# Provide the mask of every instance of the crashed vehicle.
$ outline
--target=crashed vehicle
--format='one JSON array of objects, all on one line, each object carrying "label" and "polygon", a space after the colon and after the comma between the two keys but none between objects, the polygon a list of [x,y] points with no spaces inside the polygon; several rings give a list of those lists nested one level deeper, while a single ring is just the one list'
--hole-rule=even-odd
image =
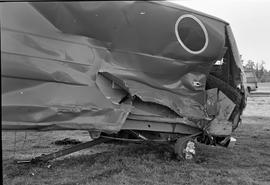
[{"label": "crashed vehicle", "polygon": [[223,20],[182,6],[167,2],[113,2],[61,2],[1,3],[1,45],[2,111],[2,130],[30,130],[41,131],[64,130],[87,130],[93,140],[70,149],[34,159],[47,160],[110,140],[119,140],[139,142],[158,142],[172,144],[176,154],[185,159],[193,158],[197,143],[228,146],[232,140],[231,135],[241,121],[241,116],[246,104],[246,93],[243,85],[244,79],[243,70],[235,40],[229,24]]}]

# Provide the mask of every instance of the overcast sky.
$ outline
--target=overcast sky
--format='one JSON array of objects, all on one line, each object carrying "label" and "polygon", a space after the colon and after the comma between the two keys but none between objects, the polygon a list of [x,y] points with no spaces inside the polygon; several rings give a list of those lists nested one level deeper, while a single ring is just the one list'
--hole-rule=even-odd
[{"label": "overcast sky", "polygon": [[259,63],[263,60],[266,62],[265,67],[270,71],[270,0],[181,0],[175,1],[171,0],[175,3],[197,10],[201,11],[208,14],[213,15],[222,19],[230,23],[233,32],[237,43],[240,54],[242,54],[245,62],[249,59]]}]

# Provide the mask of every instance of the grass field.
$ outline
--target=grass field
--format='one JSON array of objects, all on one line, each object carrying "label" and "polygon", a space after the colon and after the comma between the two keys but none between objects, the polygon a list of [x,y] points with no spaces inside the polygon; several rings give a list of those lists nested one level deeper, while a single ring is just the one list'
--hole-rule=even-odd
[{"label": "grass field", "polygon": [[[244,113],[243,122],[233,135],[238,139],[235,148],[225,148],[199,145],[197,158],[194,162],[182,161],[178,161],[167,146],[152,145],[126,144],[119,145],[111,144],[102,144],[58,159],[42,165],[24,164],[17,164],[13,163],[14,158],[19,159],[23,159],[54,151],[67,146],[59,146],[52,144],[53,141],[66,138],[77,139],[81,141],[85,141],[89,139],[88,133],[80,131],[72,132],[29,132],[25,136],[25,132],[2,132],[3,176],[3,181],[5,185],[34,184],[56,184],[61,185],[84,184],[148,184],[197,184],[204,185],[215,184],[224,185],[231,184],[270,185],[270,96],[262,97],[257,97],[255,93],[248,100],[247,108]],[[264,89],[269,87],[264,84]]]}]

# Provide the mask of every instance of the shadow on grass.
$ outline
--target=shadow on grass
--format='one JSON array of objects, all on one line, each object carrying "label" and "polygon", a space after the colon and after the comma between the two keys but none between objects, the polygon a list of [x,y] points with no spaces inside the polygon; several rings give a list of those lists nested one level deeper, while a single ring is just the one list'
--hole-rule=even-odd
[{"label": "shadow on grass", "polygon": [[[173,153],[173,150],[169,146],[163,145],[135,144],[118,144],[116,148],[112,151],[108,151],[87,155],[79,155],[67,157],[61,159],[50,161],[46,163],[42,163],[32,164],[33,163],[18,164],[11,160],[6,161],[3,165],[3,169],[4,173],[7,177],[12,178],[18,176],[22,176],[29,175],[33,169],[48,169],[48,166],[51,166],[52,169],[59,167],[64,168],[72,168],[79,165],[89,167],[93,165],[105,165],[114,160],[117,160],[118,163],[122,161],[125,158],[135,158],[141,160],[147,161],[149,160],[159,162],[170,161],[174,160],[177,161],[176,157]],[[109,170],[104,174],[109,174],[114,173]],[[97,178],[104,175],[100,174],[92,178]],[[119,172],[122,171],[118,169],[115,171]]]},{"label": "shadow on grass", "polygon": [[[143,168],[154,169],[157,165],[168,166],[182,166],[189,165],[186,163],[200,164],[206,162],[208,157],[205,152],[201,151],[200,146],[198,149],[198,157],[196,157],[194,161],[179,161],[173,151],[172,145],[164,144],[138,144],[130,143],[128,144],[118,144],[112,150],[99,153],[70,156],[45,163],[31,164],[32,163],[24,164],[16,164],[12,161],[6,162],[3,167],[4,173],[6,177],[11,179],[15,177],[36,175],[44,173],[51,174],[59,174],[72,171],[80,171],[83,173],[90,172],[81,180],[79,180],[82,184],[87,182],[104,178],[108,178],[118,174],[124,171],[128,173],[134,173],[133,169],[136,169],[136,165],[143,165]],[[109,148],[110,144],[103,144]]]}]

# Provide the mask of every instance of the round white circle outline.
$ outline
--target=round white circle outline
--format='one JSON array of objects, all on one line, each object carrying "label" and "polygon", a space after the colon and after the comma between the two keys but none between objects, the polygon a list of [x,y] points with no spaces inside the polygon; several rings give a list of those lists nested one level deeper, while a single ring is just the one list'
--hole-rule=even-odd
[{"label": "round white circle outline", "polygon": [[[203,52],[206,48],[208,45],[208,33],[205,27],[201,21],[196,17],[190,14],[185,14],[181,16],[180,16],[176,22],[175,25],[175,34],[177,38],[178,41],[183,48],[187,51],[192,54],[199,54]],[[181,20],[185,18],[187,18],[187,17],[192,19],[196,21],[201,27],[204,33],[205,37],[206,40],[204,45],[203,48],[197,51],[190,50],[182,41],[180,38],[178,31],[178,26]]]}]

